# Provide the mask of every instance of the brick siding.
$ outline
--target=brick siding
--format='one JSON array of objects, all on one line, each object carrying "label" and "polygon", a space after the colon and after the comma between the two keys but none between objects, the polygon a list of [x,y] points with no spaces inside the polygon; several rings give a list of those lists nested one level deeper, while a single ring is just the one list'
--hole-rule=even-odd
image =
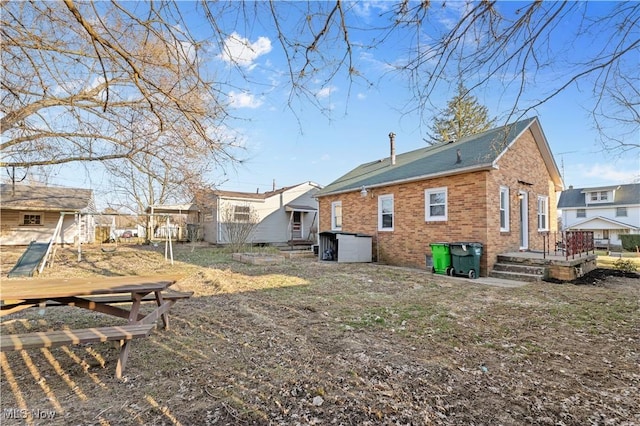
[{"label": "brick siding", "polygon": [[[373,261],[402,266],[425,268],[425,255],[431,254],[430,243],[437,242],[469,241],[483,243],[480,275],[485,276],[495,263],[499,253],[520,250],[519,202],[518,191],[527,191],[528,197],[529,250],[542,250],[542,238],[537,225],[537,196],[542,195],[548,196],[550,231],[557,230],[556,195],[553,184],[531,132],[527,130],[498,160],[498,168],[488,171],[480,171],[370,189],[368,196],[364,199],[358,191],[348,193],[319,197],[320,232],[331,230],[331,202],[341,201],[343,214],[342,230],[346,232],[357,232],[373,236]],[[425,190],[446,186],[448,193],[448,220],[441,222],[425,222]],[[394,231],[378,231],[378,196],[394,194]],[[500,186],[509,186],[510,204],[510,232],[500,232],[499,215],[499,202]]]}]

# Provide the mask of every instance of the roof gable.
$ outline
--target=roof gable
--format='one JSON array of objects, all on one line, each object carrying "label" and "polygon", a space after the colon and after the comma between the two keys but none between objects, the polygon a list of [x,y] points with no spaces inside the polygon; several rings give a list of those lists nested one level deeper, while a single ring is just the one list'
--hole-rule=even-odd
[{"label": "roof gable", "polygon": [[39,186],[31,185],[16,185],[0,184],[1,204],[3,209],[40,211],[96,212],[93,195],[93,191],[89,189],[58,187]]},{"label": "roof gable", "polygon": [[363,187],[373,187],[417,180],[422,180],[436,177],[497,168],[497,162],[508,148],[527,130],[531,128],[551,176],[558,187],[562,188],[562,181],[559,172],[537,119],[534,117],[467,137],[455,142],[443,143],[396,155],[396,164],[391,164],[390,158],[362,164],[330,184],[320,191],[318,196],[359,190]]},{"label": "roof gable", "polygon": [[255,192],[256,193],[249,192],[214,190],[210,191],[210,195],[222,198],[230,199],[254,200],[259,201],[264,200],[281,194],[304,185],[317,188],[321,188],[321,186],[312,182],[305,182],[300,184],[284,187],[271,191],[267,191],[263,193]]},{"label": "roof gable", "polygon": [[601,216],[596,216],[598,217],[589,218],[573,224],[568,229],[592,229],[596,230],[603,229],[629,229],[633,230],[640,229],[640,227],[628,224],[620,221],[605,217]]}]

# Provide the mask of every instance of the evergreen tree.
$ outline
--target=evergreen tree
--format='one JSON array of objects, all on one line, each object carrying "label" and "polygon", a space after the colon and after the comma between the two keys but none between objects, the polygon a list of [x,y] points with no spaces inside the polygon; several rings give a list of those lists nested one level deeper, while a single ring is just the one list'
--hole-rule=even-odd
[{"label": "evergreen tree", "polygon": [[429,136],[430,140],[424,139],[429,145],[456,140],[458,140],[464,137],[483,132],[491,128],[495,122],[495,118],[490,120],[488,117],[488,108],[480,104],[477,100],[475,96],[470,95],[468,91],[461,82],[459,83],[457,94],[448,102],[447,107],[440,116],[435,118]]}]

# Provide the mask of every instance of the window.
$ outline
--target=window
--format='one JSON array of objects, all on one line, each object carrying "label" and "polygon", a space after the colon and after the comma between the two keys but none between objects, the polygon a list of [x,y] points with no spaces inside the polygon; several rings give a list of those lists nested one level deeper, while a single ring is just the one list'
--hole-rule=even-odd
[{"label": "window", "polygon": [[627,217],[627,207],[617,207],[616,210],[616,217]]},{"label": "window", "polygon": [[610,196],[610,191],[601,191],[599,192],[590,192],[589,194],[589,198],[591,202],[606,202],[609,200]]},{"label": "window", "polygon": [[509,187],[500,187],[500,231],[505,232],[509,231],[510,226],[509,217]]},{"label": "window", "polygon": [[331,230],[342,230],[342,208],[341,201],[336,202],[332,202],[331,207]]},{"label": "window", "polygon": [[235,206],[234,207],[234,220],[238,222],[249,222],[250,218],[251,209],[250,206],[245,206],[237,205]]},{"label": "window", "polygon": [[43,218],[43,214],[41,213],[23,213],[22,216],[21,225],[32,226],[43,225],[44,223]]},{"label": "window", "polygon": [[394,227],[394,201],[393,194],[388,195],[383,195],[378,198],[378,229],[381,231],[393,231]]},{"label": "window", "polygon": [[586,218],[586,209],[577,209],[576,216],[578,218]]},{"label": "window", "polygon": [[425,221],[447,221],[447,190],[446,186],[441,188],[436,188],[425,190]]},{"label": "window", "polygon": [[538,231],[548,231],[549,227],[548,220],[548,196],[538,196]]}]

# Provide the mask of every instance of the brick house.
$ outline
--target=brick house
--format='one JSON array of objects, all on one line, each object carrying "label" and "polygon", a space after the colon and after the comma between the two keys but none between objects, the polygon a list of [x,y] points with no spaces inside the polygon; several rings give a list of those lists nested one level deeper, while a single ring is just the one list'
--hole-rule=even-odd
[{"label": "brick house", "polygon": [[394,135],[390,134],[390,157],[362,164],[319,191],[319,230],[357,233],[372,235],[372,257],[374,261],[401,266],[425,267],[425,255],[431,255],[430,243],[465,241],[483,243],[480,276],[486,276],[496,262],[498,254],[505,252],[543,250],[543,233],[557,231],[556,192],[563,189],[562,179],[538,119],[534,117],[459,140],[422,148],[395,156]]}]

